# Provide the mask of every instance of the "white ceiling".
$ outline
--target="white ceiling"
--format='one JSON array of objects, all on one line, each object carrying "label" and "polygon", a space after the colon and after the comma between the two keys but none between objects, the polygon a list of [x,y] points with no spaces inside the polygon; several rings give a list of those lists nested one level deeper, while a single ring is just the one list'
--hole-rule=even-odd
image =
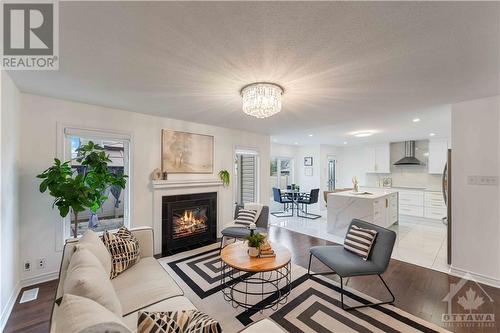
[{"label": "white ceiling", "polygon": [[[350,131],[369,129],[381,131],[372,139],[414,138],[425,137],[430,131],[442,134],[449,130],[449,108],[442,105],[499,94],[500,2],[175,2],[60,2],[60,71],[21,71],[10,73],[22,91],[185,120],[268,133],[283,143],[323,143],[342,144]],[[254,119],[241,112],[240,87],[255,81],[277,82],[285,88],[282,113],[267,119]],[[410,121],[416,115],[423,119],[418,125]]]}]

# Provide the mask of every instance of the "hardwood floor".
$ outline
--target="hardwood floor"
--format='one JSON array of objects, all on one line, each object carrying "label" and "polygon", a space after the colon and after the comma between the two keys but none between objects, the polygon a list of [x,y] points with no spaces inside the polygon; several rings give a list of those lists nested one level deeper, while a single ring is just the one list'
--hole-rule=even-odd
[{"label": "hardwood floor", "polygon": [[[54,301],[57,287],[57,280],[54,280],[47,282],[25,288],[23,288],[18,296],[15,305],[3,333],[12,333],[16,332],[31,333],[44,333],[49,331],[50,320],[52,309],[52,305]],[[35,286],[39,288],[38,298],[33,301],[21,304],[18,304],[24,290],[35,288]]]},{"label": "hardwood floor", "polygon": [[[395,295],[396,299],[395,306],[418,317],[443,327],[442,315],[447,312],[447,303],[442,301],[448,293],[451,283],[457,283],[460,279],[446,274],[395,260],[391,260],[388,270],[383,276]],[[55,280],[35,286],[40,288],[38,300],[18,305],[20,294],[5,329],[4,333],[22,332],[27,333],[46,333],[49,329],[49,322],[57,284]],[[277,227],[271,227],[269,235],[271,241],[277,242],[292,250],[292,261],[296,264],[307,268],[309,258],[309,248],[313,246],[333,244],[327,241]],[[445,327],[449,330],[459,333],[487,333],[500,332],[500,306],[493,306],[500,303],[500,290],[489,286],[481,285],[484,290],[492,299],[493,303],[482,311],[494,313],[497,320],[495,327],[472,328],[468,327]],[[349,279],[348,287],[379,299],[385,299],[388,295],[376,277],[359,277]],[[313,260],[312,269],[318,272],[326,268],[319,263]]]},{"label": "hardwood floor", "polygon": [[[495,327],[485,327],[481,328],[475,327],[445,327],[442,320],[442,315],[447,313],[447,303],[442,300],[447,296],[451,283],[458,283],[461,279],[447,274],[392,259],[388,269],[382,276],[396,296],[395,306],[418,317],[457,333],[493,333],[500,332],[500,306],[494,304],[500,304],[500,289],[484,285],[480,285],[493,300],[489,307],[485,307],[482,312],[495,314],[496,322]],[[278,242],[292,250],[292,261],[300,266],[307,267],[309,259],[309,248],[313,246],[333,244],[327,241],[277,227],[271,227],[270,236],[271,241]],[[358,277],[349,279],[348,287],[381,300],[388,299],[387,293],[376,276]],[[324,265],[313,259],[311,269],[316,272],[327,271]],[[453,308],[454,312],[460,313],[460,309]]]}]

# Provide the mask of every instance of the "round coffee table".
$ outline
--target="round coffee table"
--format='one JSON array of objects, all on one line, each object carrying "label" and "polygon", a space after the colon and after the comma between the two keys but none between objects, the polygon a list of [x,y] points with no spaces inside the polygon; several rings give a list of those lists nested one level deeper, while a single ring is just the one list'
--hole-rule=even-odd
[{"label": "round coffee table", "polygon": [[261,311],[265,309],[270,309],[277,310],[279,305],[287,303],[287,298],[291,290],[291,252],[286,248],[277,244],[271,244],[276,256],[268,258],[252,258],[247,254],[248,246],[245,242],[236,242],[223,248],[221,252],[221,285],[225,300],[231,302],[233,307],[242,307],[248,309],[253,309]]}]

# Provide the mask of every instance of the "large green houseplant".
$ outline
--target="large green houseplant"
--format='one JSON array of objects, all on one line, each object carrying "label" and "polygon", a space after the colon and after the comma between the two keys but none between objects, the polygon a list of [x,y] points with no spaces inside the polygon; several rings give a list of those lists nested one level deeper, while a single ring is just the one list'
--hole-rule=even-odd
[{"label": "large green houseplant", "polygon": [[39,187],[40,192],[45,193],[48,189],[50,195],[54,197],[54,201],[52,207],[57,207],[61,216],[66,217],[71,211],[74,217],[73,235],[76,239],[78,228],[78,214],[88,208],[94,215],[107,199],[106,190],[112,186],[118,186],[124,190],[126,183],[126,175],[114,174],[108,170],[109,156],[105,151],[104,148],[91,141],[77,149],[77,155],[76,160],[81,166],[81,172],[72,169],[69,161],[63,163],[58,159],[54,159],[54,164],[36,177],[43,179]]}]

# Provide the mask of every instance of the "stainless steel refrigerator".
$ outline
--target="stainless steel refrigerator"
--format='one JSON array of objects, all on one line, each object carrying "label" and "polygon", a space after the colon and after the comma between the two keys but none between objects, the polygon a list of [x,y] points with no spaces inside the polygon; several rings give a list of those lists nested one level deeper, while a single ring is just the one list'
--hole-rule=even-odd
[{"label": "stainless steel refrigerator", "polygon": [[443,218],[443,222],[447,227],[447,263],[451,266],[451,243],[452,239],[451,234],[452,220],[451,201],[452,197],[451,186],[451,172],[452,168],[451,161],[451,153],[452,153],[451,149],[448,149],[447,156],[447,162],[444,169],[443,173],[442,182],[442,189],[444,201],[447,208],[447,216]]}]

